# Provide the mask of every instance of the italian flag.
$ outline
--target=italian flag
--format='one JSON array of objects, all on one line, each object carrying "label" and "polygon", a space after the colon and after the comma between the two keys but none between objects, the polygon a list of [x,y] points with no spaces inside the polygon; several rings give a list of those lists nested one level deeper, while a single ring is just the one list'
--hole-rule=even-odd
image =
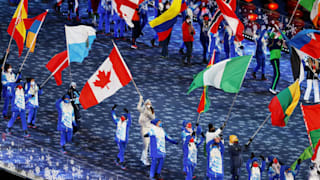
[{"label": "italian flag", "polygon": [[199,87],[208,86],[213,86],[216,88],[221,89],[226,92],[231,93],[235,93],[239,92],[241,86],[249,65],[252,58],[252,56],[240,56],[221,61],[218,63],[205,69],[196,75],[193,81],[188,90],[188,94],[195,89]]},{"label": "italian flag", "polygon": [[296,80],[294,83],[287,88],[283,90],[277,95],[273,98],[272,99],[269,105],[269,110],[271,113],[271,121],[273,126],[275,126],[284,127],[287,123],[290,117],[298,103],[300,98],[300,91],[299,80]]},{"label": "italian flag", "polygon": [[301,105],[303,116],[307,131],[309,137],[310,145],[314,148],[315,148],[320,138],[320,123],[319,119],[320,115],[320,104],[315,104],[317,105]]}]

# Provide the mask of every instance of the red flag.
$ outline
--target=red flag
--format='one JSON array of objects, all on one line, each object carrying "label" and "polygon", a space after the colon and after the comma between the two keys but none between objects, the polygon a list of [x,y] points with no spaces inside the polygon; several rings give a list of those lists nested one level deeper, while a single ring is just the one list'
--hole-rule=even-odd
[{"label": "red flag", "polygon": [[[210,27],[208,32],[210,32],[214,34],[217,33],[218,29],[220,24],[223,19],[223,16],[220,10],[218,9],[217,9],[213,16],[211,20],[210,24],[209,28]],[[226,3],[230,5],[233,11],[237,10],[236,9],[236,0],[226,0]]]},{"label": "red flag", "polygon": [[236,41],[241,41],[245,38],[243,36],[244,26],[238,18],[233,10],[231,6],[222,0],[216,0],[218,6],[224,18],[227,22],[231,28],[233,32],[233,36],[234,34],[235,36]]},{"label": "red flag", "polygon": [[46,68],[55,75],[54,76],[56,83],[59,87],[62,83],[62,76],[61,74],[64,69],[69,66],[68,56],[67,54],[67,50],[66,50],[62,52],[58,54],[57,54],[47,63]]},{"label": "red flag", "polygon": [[[23,19],[26,19],[28,14],[28,0],[21,0],[16,10],[8,27],[7,31],[10,36],[13,34],[13,39],[16,41],[19,51],[19,55],[20,57],[23,50],[24,44],[24,43],[26,36],[26,30],[25,25],[23,21]],[[13,29],[14,31],[14,35],[13,33]]]},{"label": "red flag", "polygon": [[118,50],[115,46],[112,50],[109,56],[102,64],[98,69],[89,79],[86,83],[81,92],[79,100],[84,109],[86,109],[90,107],[98,104],[106,98],[114,94],[121,88],[126,85],[131,81],[132,77],[130,72],[127,66]]}]

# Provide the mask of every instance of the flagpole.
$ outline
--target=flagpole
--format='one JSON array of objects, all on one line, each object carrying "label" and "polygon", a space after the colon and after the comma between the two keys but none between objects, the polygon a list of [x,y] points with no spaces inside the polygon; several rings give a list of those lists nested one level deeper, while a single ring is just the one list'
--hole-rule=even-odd
[{"label": "flagpole", "polygon": [[24,1],[25,0],[22,0],[21,3],[17,18],[16,17],[15,25],[13,29],[12,34],[9,41],[8,47],[6,51],[6,53],[2,66],[2,73],[4,70],[4,66],[6,62],[10,49],[12,41],[15,31],[17,23],[19,19],[19,16],[21,20],[22,20],[20,16],[21,15],[21,11]]},{"label": "flagpole", "polygon": [[197,125],[199,123],[200,115],[202,113],[198,113],[198,115],[196,123]]},{"label": "flagpole", "polygon": [[294,10],[287,25],[288,27],[291,23],[293,18],[298,7],[301,0],[298,0],[298,1]]},{"label": "flagpole", "polygon": [[[68,45],[69,43],[68,42],[67,33],[66,29],[67,25],[65,25],[65,34],[66,38],[67,52],[67,57],[69,58],[66,58],[70,60],[69,57],[69,49]],[[69,69],[70,83],[72,82],[72,76],[71,67],[71,63],[69,63]]]},{"label": "flagpole", "polygon": [[226,126],[227,121],[228,121],[232,110],[236,99],[237,99],[238,93],[236,93],[233,99],[233,101],[231,107],[229,109],[228,114],[224,123]]},{"label": "flagpole", "polygon": [[254,138],[264,125],[270,117],[271,116],[271,112],[265,119],[263,122],[256,131],[250,138],[249,140],[245,145],[245,146],[249,146],[251,142],[252,142]]},{"label": "flagpole", "polygon": [[51,74],[40,86],[41,89],[53,75],[55,75],[56,72],[60,70],[60,69],[68,59],[68,56],[55,70],[55,71],[51,73]]},{"label": "flagpole", "polygon": [[[20,67],[19,71],[17,72],[21,72],[23,67],[30,52],[30,49],[32,49],[33,46],[36,40],[38,34],[40,30],[44,20],[46,16],[44,16],[41,21],[39,28],[38,28],[35,36],[32,41],[29,49],[28,50],[23,62],[21,66]],[[48,9],[45,11],[48,12]]]}]

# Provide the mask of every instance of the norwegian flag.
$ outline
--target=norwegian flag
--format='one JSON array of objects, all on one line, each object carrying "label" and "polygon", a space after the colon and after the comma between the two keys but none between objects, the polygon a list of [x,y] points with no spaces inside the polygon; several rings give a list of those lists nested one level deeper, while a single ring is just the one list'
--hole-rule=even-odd
[{"label": "norwegian flag", "polygon": [[224,18],[227,22],[231,28],[236,41],[241,41],[245,38],[243,36],[244,26],[241,22],[237,17],[232,6],[229,4],[228,4],[222,0],[216,0],[218,6]]},{"label": "norwegian flag", "polygon": [[[223,19],[223,16],[220,10],[221,9],[217,9],[212,18],[210,24],[210,28],[208,32],[209,34],[210,32],[214,34],[217,33],[218,29],[220,24]],[[226,3],[230,5],[233,11],[234,10],[236,9],[236,0],[226,0]]]},{"label": "norwegian flag", "polygon": [[141,0],[112,0],[112,7],[119,16],[125,20],[129,27],[130,26],[132,29],[134,26],[132,20],[136,12],[136,10],[141,2],[143,1]]}]

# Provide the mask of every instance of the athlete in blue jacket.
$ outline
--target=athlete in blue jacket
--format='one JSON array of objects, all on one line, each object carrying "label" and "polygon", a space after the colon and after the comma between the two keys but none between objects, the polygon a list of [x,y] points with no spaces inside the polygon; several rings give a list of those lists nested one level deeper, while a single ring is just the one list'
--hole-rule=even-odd
[{"label": "athlete in blue jacket", "polygon": [[265,167],[265,161],[263,156],[260,156],[262,160],[261,165],[260,164],[257,158],[255,158],[253,152],[251,155],[251,158],[247,160],[246,166],[248,173],[248,180],[261,180],[262,178],[262,172],[264,171]]},{"label": "athlete in blue jacket", "polygon": [[206,144],[207,158],[207,176],[209,179],[210,180],[223,180],[224,174],[223,162],[224,146],[220,139],[221,138],[216,138],[211,140]]},{"label": "athlete in blue jacket", "polygon": [[112,109],[111,114],[112,120],[113,120],[117,127],[116,129],[115,140],[117,144],[119,149],[119,153],[117,157],[116,164],[118,165],[120,164],[122,169],[126,169],[124,162],[124,154],[125,150],[128,140],[129,135],[129,131],[131,124],[131,116],[129,112],[125,107],[124,111],[127,113],[122,115],[120,118],[117,117],[115,112],[114,109],[115,109],[117,105],[114,105]]},{"label": "athlete in blue jacket", "polygon": [[165,132],[162,127],[162,123],[159,119],[155,119],[151,121],[153,125],[150,130],[145,136],[146,137],[150,136],[150,152],[151,152],[150,156],[152,160],[151,166],[150,169],[150,178],[153,179],[161,179],[161,170],[164,162],[164,158],[166,154],[165,146],[165,142],[166,140],[174,144],[177,144],[177,142],[169,137]]},{"label": "athlete in blue jacket", "polygon": [[42,95],[42,89],[40,89],[38,85],[35,82],[34,78],[31,78],[31,80],[25,84],[25,94],[26,104],[26,108],[29,112],[28,117],[27,123],[28,121],[28,127],[35,128],[36,128],[35,121],[36,123],[37,108],[38,110],[39,104],[39,95]]}]

